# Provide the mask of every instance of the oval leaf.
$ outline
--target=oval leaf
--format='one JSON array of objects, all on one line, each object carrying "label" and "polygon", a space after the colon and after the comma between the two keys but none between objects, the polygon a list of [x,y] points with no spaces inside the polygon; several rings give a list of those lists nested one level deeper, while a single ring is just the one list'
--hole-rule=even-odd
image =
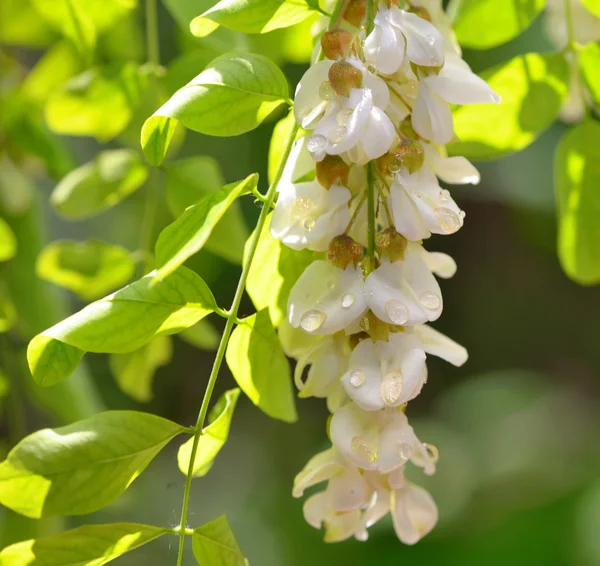
[{"label": "oval leaf", "polygon": [[463,155],[470,159],[484,159],[495,158],[521,150],[528,146],[555,121],[568,92],[569,67],[562,54],[532,54],[523,55],[485,71],[482,76],[502,98],[502,103],[498,105],[472,105],[458,108],[455,113],[455,131],[462,143],[450,144],[448,148],[450,153]]},{"label": "oval leaf", "polygon": [[217,519],[206,524],[198,528],[194,531],[192,542],[194,555],[198,563],[202,566],[247,566],[247,562],[243,555],[232,531],[226,516],[223,515]]},{"label": "oval leaf", "polygon": [[129,353],[141,348],[156,336],[176,333],[193,325],[216,309],[214,297],[205,282],[195,273],[185,268],[181,268],[163,280],[156,280],[154,272],[113,294],[90,305],[35,337],[28,346],[27,356],[32,375],[38,384],[46,386],[52,385],[66,378],[75,368],[85,352],[106,353]]},{"label": "oval leaf", "polygon": [[589,89],[595,104],[600,106],[600,74],[598,70],[600,67],[600,44],[596,43],[591,43],[579,52],[579,62],[582,74]]},{"label": "oval leaf", "polygon": [[210,34],[220,25],[236,31],[247,33],[266,33],[275,29],[291,26],[300,22],[312,15],[318,13],[314,6],[315,3],[308,0],[222,0],[214,6],[193,20],[190,25],[191,32],[198,37],[204,37]]},{"label": "oval leaf", "polygon": [[297,418],[289,364],[284,354],[266,309],[243,320],[233,332],[226,353],[226,359],[229,367],[239,386],[255,405],[268,415],[286,422],[295,422]]},{"label": "oval leaf", "polygon": [[135,272],[135,263],[129,251],[123,248],[96,241],[79,242],[67,241],[58,241],[47,246],[38,257],[36,264],[36,272],[39,277],[63,287],[75,293],[84,300],[93,300],[122,285],[132,278]]},{"label": "oval leaf", "polygon": [[106,209],[115,205],[141,187],[145,182],[148,176],[147,168],[134,151],[123,149],[100,152],[93,161],[82,166],[69,173],[56,187],[51,196],[51,203],[60,214],[70,219],[84,219],[99,213]]},{"label": "oval leaf", "polygon": [[[203,429],[199,442],[193,469],[193,477],[203,477],[209,470],[218,453],[227,441],[234,410],[240,393],[240,389],[234,389],[224,393],[211,411],[209,418],[210,424]],[[178,465],[180,470],[184,475],[188,474],[190,460],[194,439],[192,438],[182,445],[178,452]]]},{"label": "oval leaf", "polygon": [[174,222],[163,230],[159,236],[156,246],[156,253],[157,273],[158,277],[165,277],[182,264],[190,257],[199,251],[207,241],[212,231],[228,209],[237,198],[252,191],[256,187],[258,180],[258,175],[254,174],[241,181],[227,185],[198,204],[190,207]]},{"label": "oval leaf", "polygon": [[462,0],[458,3],[458,11],[454,20],[453,26],[459,42],[464,46],[477,49],[486,49],[500,45],[514,38],[527,29],[545,6],[548,0],[510,0],[498,2],[498,0]]},{"label": "oval leaf", "polygon": [[582,4],[591,12],[597,17],[600,18],[600,0],[581,0]]},{"label": "oval leaf", "polygon": [[12,230],[5,220],[0,217],[0,261],[6,261],[12,258],[16,254],[17,248],[17,244],[15,236]]},{"label": "oval leaf", "polygon": [[144,123],[141,134],[141,144],[148,161],[156,166],[162,162],[174,133],[177,122],[194,131],[213,136],[233,136],[245,133],[255,128],[277,107],[288,100],[288,85],[285,76],[273,62],[262,55],[230,53],[219,57],[210,63],[203,72],[178,91]]},{"label": "oval leaf", "polygon": [[61,428],[40,430],[22,440],[9,454],[6,460],[0,464],[0,503],[21,514],[33,518],[66,515],[79,515],[96,511],[118,498],[168,442],[186,430],[180,425],[154,415],[130,411],[109,411]]},{"label": "oval leaf", "polygon": [[600,228],[597,219],[600,208],[600,195],[598,188],[600,177],[600,123],[592,119],[588,119],[567,132],[560,143],[556,156],[555,174],[556,180],[559,228],[558,251],[562,266],[569,277],[581,284],[594,284],[600,282]]},{"label": "oval leaf", "polygon": [[128,552],[152,541],[169,532],[169,529],[146,525],[130,523],[115,523],[82,526],[56,535],[23,541],[4,548],[0,553],[0,566],[101,566]]}]

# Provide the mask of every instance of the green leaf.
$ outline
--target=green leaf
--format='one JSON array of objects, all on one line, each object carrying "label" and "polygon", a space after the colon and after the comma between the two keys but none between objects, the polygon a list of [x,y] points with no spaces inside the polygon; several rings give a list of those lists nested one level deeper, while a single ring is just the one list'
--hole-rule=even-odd
[{"label": "green leaf", "polygon": [[600,0],[581,0],[582,4],[591,12],[597,17],[600,18]]},{"label": "green leaf", "polygon": [[191,21],[190,28],[193,34],[199,37],[204,37],[210,34],[220,25],[239,32],[248,33],[265,33],[279,28],[290,27],[319,12],[315,8],[314,3],[307,0],[221,0],[216,5]]},{"label": "green leaf", "polygon": [[35,188],[31,181],[15,164],[7,155],[0,155],[0,210],[4,210],[8,216],[20,216],[28,211],[34,198]]},{"label": "green leaf", "polygon": [[246,566],[248,564],[241,551],[225,515],[194,530],[192,542],[193,552],[196,559],[201,566]]},{"label": "green leaf", "polygon": [[202,248],[208,239],[214,227],[237,198],[252,191],[256,187],[258,180],[258,174],[249,175],[245,180],[224,186],[220,190],[206,198],[198,204],[188,208],[177,220],[163,230],[159,236],[156,246],[156,252],[157,274],[159,278],[169,274]]},{"label": "green leaf", "polygon": [[51,536],[19,542],[3,549],[0,553],[0,566],[101,566],[128,552],[152,541],[169,532],[169,529],[146,525],[130,523],[86,525]]},{"label": "green leaf", "polygon": [[296,124],[295,116],[292,110],[282,119],[278,122],[274,128],[270,143],[268,161],[268,177],[269,183],[272,183],[278,169],[286,147],[286,143]]},{"label": "green leaf", "polygon": [[32,0],[3,0],[0,3],[0,43],[7,45],[12,45],[36,47],[43,47],[50,44],[56,40],[56,35],[45,19],[38,14],[32,5]]},{"label": "green leaf", "polygon": [[266,309],[244,319],[233,332],[226,353],[226,359],[229,367],[239,386],[255,405],[268,415],[286,422],[293,422],[297,420],[290,368]]},{"label": "green leaf", "polygon": [[[256,252],[249,274],[247,282],[247,291],[258,311],[268,307],[271,320],[274,326],[278,327],[280,323],[287,315],[287,300],[292,287],[308,265],[314,261],[314,256],[309,250],[299,251],[292,250],[270,235],[270,229],[271,214],[270,214],[260,235]],[[248,241],[247,247],[251,240],[252,236]]]},{"label": "green leaf", "polygon": [[255,128],[266,119],[268,115],[280,105],[289,100],[287,80],[279,68],[264,56],[253,54],[228,53],[212,61],[203,72],[178,91],[144,123],[141,135],[141,144],[148,161],[156,166],[162,162],[178,122],[190,129],[208,135],[228,137],[243,134]]},{"label": "green leaf", "polygon": [[129,251],[123,248],[98,241],[75,242],[71,241],[57,241],[48,245],[39,255],[36,264],[36,272],[39,277],[74,292],[84,300],[89,301],[103,296],[107,293],[124,284],[133,277],[135,270],[135,263]]},{"label": "green leaf", "polygon": [[[209,418],[210,424],[203,429],[199,442],[193,469],[193,477],[199,477],[206,475],[218,453],[227,441],[234,410],[240,393],[240,389],[234,389],[224,393],[211,411]],[[178,452],[178,465],[181,472],[187,476],[194,439],[192,438],[182,445]]]},{"label": "green leaf", "polygon": [[110,363],[111,370],[121,390],[138,402],[149,402],[153,399],[152,386],[152,381],[155,373],[159,368],[168,364],[172,357],[172,342],[168,336],[158,336],[145,346],[128,354],[119,354],[111,356]]},{"label": "green leaf", "polygon": [[557,150],[555,168],[559,228],[558,251],[562,266],[569,277],[581,284],[588,285],[600,282],[600,226],[597,221],[600,210],[600,195],[598,188],[600,181],[600,123],[589,118],[566,132]]},{"label": "green leaf", "polygon": [[0,333],[8,332],[14,326],[18,318],[15,307],[8,295],[4,289],[4,286],[0,286]]},{"label": "green leaf", "polygon": [[0,262],[9,260],[15,256],[17,249],[17,242],[14,234],[8,224],[0,216]]},{"label": "green leaf", "polygon": [[131,411],[109,411],[61,428],[40,430],[27,437],[11,450],[6,460],[0,464],[0,503],[16,512],[32,518],[86,514],[97,510],[117,499],[142,472],[167,443],[186,430],[180,425],[154,415]]},{"label": "green leaf", "polygon": [[58,212],[67,218],[75,220],[85,219],[97,214],[115,205],[134,192],[144,184],[148,176],[147,166],[143,163],[134,151],[125,149],[103,151],[97,154],[94,160],[70,172],[56,187],[51,196],[51,203]]},{"label": "green leaf", "polygon": [[33,338],[28,347],[27,355],[30,369],[35,380],[40,385],[49,386],[61,381],[70,375],[86,352],[121,354],[135,351],[150,342],[155,336],[173,334],[193,325],[216,309],[215,299],[205,282],[194,272],[185,268],[181,268],[160,281],[152,273],[109,296],[93,303],[73,315]]},{"label": "green leaf", "polygon": [[592,96],[593,100],[596,105],[600,105],[600,44],[596,43],[589,43],[579,54],[579,63],[581,71]]},{"label": "green leaf", "polygon": [[461,0],[458,4],[458,10],[453,24],[454,30],[462,46],[478,49],[486,49],[503,44],[517,36],[528,28],[545,7],[547,0],[510,0],[498,2],[498,0]]},{"label": "green leaf", "polygon": [[[209,195],[216,192],[223,186],[224,182],[218,163],[212,157],[204,156],[198,156],[170,163],[164,167],[165,172],[166,198],[170,209],[174,216],[178,217],[190,206],[198,203]],[[207,250],[236,264],[242,263],[244,244],[249,234],[241,209],[238,202],[233,202],[222,218],[215,226],[211,235],[204,246]]]},{"label": "green leaf", "polygon": [[463,155],[470,159],[484,159],[495,158],[522,150],[538,138],[556,119],[568,92],[569,74],[569,67],[562,54],[545,54],[529,53],[515,58],[485,71],[482,76],[502,98],[502,104],[462,106],[455,111],[455,131],[461,142],[449,145],[449,153]]},{"label": "green leaf", "polygon": [[220,335],[214,327],[205,318],[183,332],[178,336],[189,344],[199,349],[213,351],[217,349],[220,339]]}]

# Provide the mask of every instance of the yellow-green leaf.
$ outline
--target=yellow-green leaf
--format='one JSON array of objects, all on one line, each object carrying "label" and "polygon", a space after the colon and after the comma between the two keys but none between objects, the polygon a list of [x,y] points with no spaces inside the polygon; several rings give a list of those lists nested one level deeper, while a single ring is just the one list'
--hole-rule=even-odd
[{"label": "yellow-green leaf", "polygon": [[213,351],[217,349],[220,339],[220,334],[208,320],[204,319],[180,333],[179,337],[189,344],[199,349]]},{"label": "yellow-green leaf", "polygon": [[582,4],[594,15],[599,18],[600,18],[600,0],[581,0]]},{"label": "yellow-green leaf", "polygon": [[600,105],[600,43],[589,43],[579,54],[579,63],[583,76],[592,96],[593,100],[596,105]]},{"label": "yellow-green leaf", "polygon": [[5,220],[0,217],[0,262],[9,260],[16,254],[17,248],[17,242],[12,230]]},{"label": "yellow-green leaf", "polygon": [[193,534],[192,544],[194,556],[200,566],[247,566],[248,563],[244,557],[232,531],[226,516],[223,515],[217,519],[196,529]]}]

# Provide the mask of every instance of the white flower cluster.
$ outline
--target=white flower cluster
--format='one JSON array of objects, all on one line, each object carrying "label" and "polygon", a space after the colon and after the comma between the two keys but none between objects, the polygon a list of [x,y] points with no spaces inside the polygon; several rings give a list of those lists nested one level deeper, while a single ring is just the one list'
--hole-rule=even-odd
[{"label": "white flower cluster", "polygon": [[[332,414],[329,429],[332,448],[314,457],[295,480],[294,495],[300,497],[306,488],[327,481],[327,489],[308,498],[304,507],[306,520],[315,527],[326,527],[325,541],[340,541],[352,536],[365,541],[368,528],[391,511],[397,536],[411,545],[431,530],[437,521],[437,508],[429,493],[405,479],[404,468],[409,461],[432,475],[436,469],[437,449],[418,440],[405,415],[406,403],[418,395],[427,380],[426,354],[436,355],[459,367],[468,359],[465,349],[426,324],[439,318],[444,304],[436,276],[449,278],[457,271],[453,259],[445,254],[426,251],[421,242],[433,234],[452,234],[462,227],[465,215],[439,181],[458,184],[479,183],[479,172],[463,157],[447,157],[443,145],[454,139],[451,104],[499,102],[499,96],[460,59],[439,0],[404,3],[395,0],[379,3],[370,34],[364,31],[365,21],[324,33],[321,43],[326,59],[313,65],[303,77],[296,92],[295,116],[306,135],[297,140],[285,171],[271,225],[271,234],[293,249],[328,253],[308,266],[291,291],[288,304],[288,319],[279,330],[287,354],[298,359],[295,378],[301,397],[324,397]],[[353,15],[361,2],[353,1]]]}]

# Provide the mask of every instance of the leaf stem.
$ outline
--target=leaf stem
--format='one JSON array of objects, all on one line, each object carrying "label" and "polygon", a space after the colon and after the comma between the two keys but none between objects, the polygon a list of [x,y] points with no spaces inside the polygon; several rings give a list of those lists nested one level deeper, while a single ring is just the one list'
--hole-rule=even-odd
[{"label": "leaf stem", "polygon": [[573,52],[576,52],[575,37],[574,25],[572,8],[572,4],[571,0],[565,0],[565,21],[567,29],[567,49]]},{"label": "leaf stem", "polygon": [[375,178],[374,169],[375,165],[373,161],[370,161],[367,165],[368,216],[368,247],[369,269],[373,270],[375,267],[376,229],[375,208]]},{"label": "leaf stem", "polygon": [[147,53],[147,60],[156,66],[160,66],[160,50],[159,35],[157,11],[157,0],[146,0],[146,31]]}]

